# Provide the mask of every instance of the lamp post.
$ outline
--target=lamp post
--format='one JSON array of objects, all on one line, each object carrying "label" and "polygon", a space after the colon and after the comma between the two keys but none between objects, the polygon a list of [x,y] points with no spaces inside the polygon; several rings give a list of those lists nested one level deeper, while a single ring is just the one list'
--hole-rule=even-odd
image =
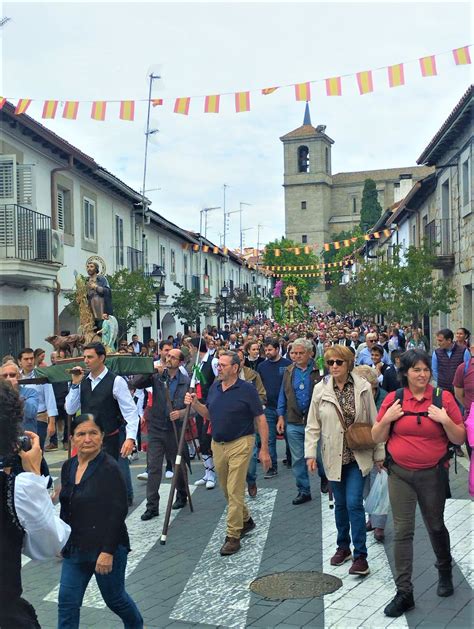
[{"label": "lamp post", "polygon": [[227,322],[227,299],[229,295],[230,291],[228,287],[224,284],[220,292],[221,298],[223,299],[224,305],[224,326]]},{"label": "lamp post", "polygon": [[156,306],[157,328],[157,342],[159,343],[161,339],[161,332],[160,309],[160,296],[163,287],[166,274],[162,267],[154,264],[152,272],[151,271],[150,276],[153,280],[156,293]]}]

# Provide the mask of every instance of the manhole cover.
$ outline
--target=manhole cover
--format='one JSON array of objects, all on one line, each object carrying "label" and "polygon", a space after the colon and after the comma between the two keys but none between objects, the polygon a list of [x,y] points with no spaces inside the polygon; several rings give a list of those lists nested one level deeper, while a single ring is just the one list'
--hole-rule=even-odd
[{"label": "manhole cover", "polygon": [[329,574],[309,571],[307,572],[288,572],[276,573],[260,577],[250,583],[250,589],[254,592],[267,599],[280,600],[317,597],[334,592],[342,586],[342,580]]}]

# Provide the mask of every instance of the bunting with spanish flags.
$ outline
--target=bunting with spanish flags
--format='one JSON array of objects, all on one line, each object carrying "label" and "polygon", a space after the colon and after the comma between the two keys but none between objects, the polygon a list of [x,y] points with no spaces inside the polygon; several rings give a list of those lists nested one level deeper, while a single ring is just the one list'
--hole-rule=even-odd
[{"label": "bunting with spanish flags", "polygon": [[106,113],[106,105],[107,105],[106,101],[95,101],[92,103],[91,114],[91,118],[98,121],[104,121]]},{"label": "bunting with spanish flags", "polygon": [[332,77],[334,78],[329,78],[325,80],[326,86],[326,94],[329,96],[341,96],[342,92],[341,77]]},{"label": "bunting with spanish flags", "polygon": [[357,72],[357,81],[359,92],[361,95],[372,92],[374,88],[373,87],[372,71],[367,71]]},{"label": "bunting with spanish flags", "polygon": [[436,60],[434,55],[421,58],[419,60],[421,72],[423,77],[435,76],[437,73]]},{"label": "bunting with spanish flags", "polygon": [[401,86],[405,84],[404,71],[403,64],[397,64],[388,67],[388,75],[389,85],[391,88]]},{"label": "bunting with spanish flags", "polygon": [[[374,73],[381,71],[386,72],[389,87],[392,88],[406,85],[406,76],[405,71],[408,64],[418,64],[423,78],[438,76],[437,58],[449,55],[455,66],[471,65],[470,44],[452,50],[425,56],[420,58],[356,73],[355,75],[348,74],[322,79],[318,79],[281,86],[265,87],[258,90],[261,95],[267,96],[283,88],[293,88],[297,101],[310,101],[313,86],[324,83],[326,96],[342,96],[342,77],[346,81],[350,77],[355,78],[360,96],[374,92]],[[174,103],[173,113],[188,115],[191,101],[196,98],[204,100],[204,113],[220,113],[221,97],[228,94],[215,94],[207,96],[194,96],[164,99],[160,98],[149,99],[105,100],[92,101],[64,100],[62,118],[72,120],[77,119],[80,102],[91,103],[91,119],[105,121],[108,103],[119,103],[119,119],[132,122],[135,118],[136,104],[142,102],[148,103],[155,107]],[[0,108],[8,101],[17,102],[14,112],[17,116],[26,113],[31,104],[38,101],[31,98],[15,98],[7,96],[0,98]],[[235,111],[238,113],[251,111],[251,91],[234,92]],[[57,108],[62,101],[55,99],[48,99],[43,102],[42,118],[56,118]]]},{"label": "bunting with spanish flags", "polygon": [[297,101],[304,101],[309,102],[311,99],[311,90],[309,81],[304,83],[296,84],[295,87],[295,96]]},{"label": "bunting with spanish flags", "polygon": [[128,100],[126,101],[122,101],[120,105],[120,113],[119,115],[121,120],[133,121],[135,116],[135,102]]},{"label": "bunting with spanish flags", "polygon": [[465,46],[460,48],[452,50],[454,59],[456,65],[464,65],[471,64],[471,60],[469,50],[469,46]]},{"label": "bunting with spanish flags", "polygon": [[190,101],[190,97],[180,97],[175,100],[174,113],[186,115],[190,114],[189,113]]},{"label": "bunting with spanish flags", "polygon": [[235,93],[235,109],[236,113],[240,113],[245,112],[250,110],[250,92],[246,91],[247,92],[239,92]]},{"label": "bunting with spanish flags", "polygon": [[58,105],[58,101],[56,100],[49,100],[44,102],[42,114],[42,118],[45,119],[54,119],[56,115]]},{"label": "bunting with spanish flags", "polygon": [[76,120],[78,112],[79,106],[79,101],[66,101],[64,105],[62,117],[66,119],[72,120]]},{"label": "bunting with spanish flags", "polygon": [[205,101],[205,105],[204,109],[205,113],[219,113],[220,97],[219,95],[209,95],[211,96],[206,96]]}]

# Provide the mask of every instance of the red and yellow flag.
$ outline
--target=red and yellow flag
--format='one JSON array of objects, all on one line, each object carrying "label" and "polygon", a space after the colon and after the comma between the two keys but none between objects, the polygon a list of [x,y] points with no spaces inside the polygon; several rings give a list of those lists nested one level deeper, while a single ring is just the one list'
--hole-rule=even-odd
[{"label": "red and yellow flag", "polygon": [[219,252],[219,248],[216,246],[214,246],[213,249],[213,254],[218,254]]},{"label": "red and yellow flag", "polygon": [[300,248],[296,247],[295,247],[294,251],[295,255],[300,255]]},{"label": "red and yellow flag", "polygon": [[337,241],[332,244],[334,244],[334,248],[338,250],[339,248],[340,250],[340,243],[341,242]]},{"label": "red and yellow flag", "polygon": [[205,97],[205,101],[204,112],[207,113],[219,113],[220,99],[220,95],[210,95]]},{"label": "red and yellow flag", "polygon": [[324,245],[323,246],[325,251],[328,252],[330,251],[330,243],[324,243]]},{"label": "red and yellow flag", "polygon": [[120,113],[119,115],[121,120],[130,121],[134,121],[135,109],[135,102],[130,100],[125,101],[121,101],[120,108]]},{"label": "red and yellow flag", "polygon": [[158,106],[162,106],[163,104],[163,99],[152,99],[151,102],[152,106],[154,107]]},{"label": "red and yellow flag", "polygon": [[342,92],[341,77],[332,77],[334,78],[329,78],[325,80],[326,86],[326,90],[327,96],[341,96]]},{"label": "red and yellow flag", "polygon": [[280,257],[281,254],[281,250],[279,249],[274,249],[274,253],[275,257]]},{"label": "red and yellow flag", "polygon": [[271,87],[267,88],[263,88],[261,91],[262,95],[268,95],[274,92],[279,88],[277,87]]},{"label": "red and yellow flag", "polygon": [[200,247],[198,244],[194,244],[192,248],[194,249],[192,250],[196,252],[199,251]]},{"label": "red and yellow flag", "polygon": [[190,97],[182,97],[175,100],[174,113],[186,115],[189,115]]},{"label": "red and yellow flag", "polygon": [[46,100],[48,101],[44,101],[42,116],[43,119],[54,119],[56,115],[58,105],[58,101],[56,100]]},{"label": "red and yellow flag", "polygon": [[372,71],[364,71],[357,73],[357,80],[359,91],[361,95],[372,92],[373,88]]},{"label": "red and yellow flag", "polygon": [[471,60],[468,46],[467,46],[452,50],[454,59],[456,65],[464,65],[471,64]]},{"label": "red and yellow flag", "polygon": [[404,72],[404,68],[403,64],[396,64],[388,67],[388,75],[389,85],[391,88],[404,85],[405,83]]},{"label": "red and yellow flag", "polygon": [[64,105],[64,107],[62,117],[66,119],[74,120],[77,118],[79,103],[78,101],[66,101]]},{"label": "red and yellow flag", "polygon": [[437,75],[436,61],[434,55],[421,58],[419,60],[421,72],[423,77],[433,76]]},{"label": "red and yellow flag", "polygon": [[91,114],[91,118],[98,121],[104,121],[106,113],[106,101],[95,101],[92,103]]},{"label": "red and yellow flag", "polygon": [[235,93],[235,109],[237,113],[245,112],[250,110],[250,92],[239,92]]},{"label": "red and yellow flag", "polygon": [[383,233],[386,237],[388,237],[392,234],[391,233],[390,229],[385,229],[384,228]]},{"label": "red and yellow flag", "polygon": [[305,246],[304,248],[304,252],[305,254],[309,254],[310,252],[310,248],[309,246]]},{"label": "red and yellow flag", "polygon": [[202,248],[203,253],[207,253],[209,250],[209,245],[203,245]]},{"label": "red and yellow flag", "polygon": [[0,97],[0,109],[2,109],[5,104],[7,100],[6,97]]},{"label": "red and yellow flag", "polygon": [[297,84],[295,86],[295,96],[297,101],[311,101],[311,97],[310,82],[305,83]]},{"label": "red and yellow flag", "polygon": [[18,102],[14,113],[18,115],[26,112],[32,101],[31,99],[20,99]]}]

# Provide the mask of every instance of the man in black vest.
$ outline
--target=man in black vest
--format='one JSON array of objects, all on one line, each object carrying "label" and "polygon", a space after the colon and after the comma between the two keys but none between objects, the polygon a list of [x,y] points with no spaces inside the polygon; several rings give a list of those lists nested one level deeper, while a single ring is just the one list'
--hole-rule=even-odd
[{"label": "man in black vest", "polygon": [[436,335],[438,347],[432,354],[432,377],[435,385],[454,394],[454,389],[453,382],[457,367],[464,362],[468,366],[471,358],[470,351],[454,342],[454,335],[452,330],[448,329],[441,329]]},{"label": "man in black vest", "polygon": [[[203,376],[202,381],[198,381],[196,388],[197,399],[203,404],[206,403],[208,392],[215,379],[216,375],[213,364],[213,356],[209,354],[207,346],[204,340],[199,338],[193,338],[191,341],[191,347],[193,354],[192,364],[196,364],[196,352],[199,352],[199,357],[197,362],[200,372]],[[197,414],[196,421],[200,450],[205,470],[203,477],[194,483],[197,486],[204,486],[208,489],[213,489],[216,485],[216,476],[212,454],[211,445],[211,437],[209,427],[209,421]]]},{"label": "man in black vest", "polygon": [[[86,367],[90,372],[86,377],[81,366],[75,367],[72,373],[72,384],[65,401],[65,410],[70,415],[75,415],[80,408],[82,413],[88,413],[92,414],[101,421],[105,431],[104,444],[104,450],[115,459],[126,457],[132,453],[135,443],[139,419],[137,409],[125,380],[109,371],[105,365],[106,351],[103,343],[91,343],[84,346],[83,356]],[[120,449],[119,443],[119,428],[124,420],[126,424],[126,439]]]},{"label": "man in black vest", "polygon": [[[186,410],[184,402],[184,397],[189,388],[190,380],[188,376],[183,374],[179,368],[185,359],[180,349],[171,349],[167,355],[166,360],[166,368],[152,375],[136,376],[132,381],[132,386],[138,390],[152,386],[152,405],[148,416],[147,483],[147,503],[145,512],[140,516],[143,521],[149,520],[159,515],[159,488],[161,483],[163,462],[164,456],[174,462],[177,454],[177,446],[173,423],[176,422],[177,434],[181,433],[181,421],[184,417]],[[187,499],[184,475],[181,471],[177,479],[177,498],[173,505],[173,509],[179,509],[185,506]],[[185,461],[189,460],[185,450],[182,454]]]}]

